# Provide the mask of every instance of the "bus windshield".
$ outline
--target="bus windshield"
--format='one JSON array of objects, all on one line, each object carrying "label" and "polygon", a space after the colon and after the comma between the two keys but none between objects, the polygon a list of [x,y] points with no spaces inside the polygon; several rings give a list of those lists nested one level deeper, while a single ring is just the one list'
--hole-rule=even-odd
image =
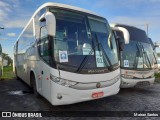
[{"label": "bus windshield", "polygon": [[[148,39],[146,34],[145,31],[141,30],[137,28],[126,26],[121,26],[128,30],[130,34],[130,40],[129,44],[126,44],[123,51],[121,53],[121,67],[135,69],[152,69],[154,65],[154,58],[152,45],[151,45],[149,40]],[[122,34],[119,33],[120,37]]]},{"label": "bus windshield", "polygon": [[121,61],[121,65],[122,67],[140,69],[148,68],[152,68],[153,64],[154,64],[154,60],[153,51],[151,45],[148,43],[146,43],[134,41],[131,40],[129,44],[125,45],[124,50],[125,51],[122,51]]},{"label": "bus windshield", "polygon": [[82,13],[82,14],[71,11],[64,10],[58,9],[50,9],[51,12],[53,12],[56,18],[56,35],[54,39],[53,52],[54,50],[54,57],[55,61],[59,64],[59,69],[61,69],[69,71],[76,71],[81,68],[82,72],[84,70],[106,69],[112,66],[118,66],[117,48],[114,36],[111,34],[111,30],[109,26],[107,21],[103,18]]}]

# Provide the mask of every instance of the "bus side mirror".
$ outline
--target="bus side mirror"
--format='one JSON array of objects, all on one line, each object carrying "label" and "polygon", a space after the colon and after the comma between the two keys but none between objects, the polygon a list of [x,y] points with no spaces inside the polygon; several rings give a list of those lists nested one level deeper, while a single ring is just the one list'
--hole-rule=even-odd
[{"label": "bus side mirror", "polygon": [[49,12],[46,12],[46,13],[42,15],[39,19],[39,21],[44,22],[42,21],[46,21],[46,26],[48,35],[53,36],[57,35],[56,34],[56,19],[53,13]]},{"label": "bus side mirror", "polygon": [[124,42],[125,44],[129,44],[130,36],[130,35],[127,29],[126,29],[122,27],[112,27],[112,30],[115,31],[119,31],[123,33],[124,38]]},{"label": "bus side mirror", "polygon": [[155,50],[156,46],[153,46],[153,50]]},{"label": "bus side mirror", "polygon": [[120,37],[119,36],[115,39],[118,41],[119,49],[121,51],[125,50],[124,49],[125,44],[124,40]]}]

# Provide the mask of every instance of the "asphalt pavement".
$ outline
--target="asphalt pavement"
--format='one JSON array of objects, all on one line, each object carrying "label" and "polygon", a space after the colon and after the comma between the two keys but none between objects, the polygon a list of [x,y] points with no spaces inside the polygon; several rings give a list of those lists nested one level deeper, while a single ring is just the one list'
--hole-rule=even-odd
[{"label": "asphalt pavement", "polygon": [[[116,95],[110,96],[105,98],[84,102],[78,103],[70,105],[57,106],[53,106],[44,98],[43,97],[37,98],[34,96],[30,88],[26,84],[21,81],[15,79],[13,80],[6,80],[0,81],[0,111],[54,111],[63,111],[61,112],[77,111],[80,113],[79,117],[44,117],[40,119],[44,120],[57,119],[67,120],[78,119],[78,120],[85,119],[109,119],[118,120],[122,119],[129,120],[138,120],[136,119],[147,120],[153,119],[157,120],[160,119],[160,118],[156,117],[115,117],[107,117],[103,116],[97,117],[84,117],[80,115],[85,111],[94,111],[93,114],[97,112],[106,112],[125,111],[160,111],[160,85],[159,83],[155,83],[154,85],[144,87],[136,88],[121,89],[119,93]],[[17,119],[21,120],[23,118],[11,118],[17,120]],[[34,119],[38,120],[40,118],[34,118]],[[27,120],[31,118],[25,118]],[[0,118],[0,119],[4,119],[5,118]]]}]

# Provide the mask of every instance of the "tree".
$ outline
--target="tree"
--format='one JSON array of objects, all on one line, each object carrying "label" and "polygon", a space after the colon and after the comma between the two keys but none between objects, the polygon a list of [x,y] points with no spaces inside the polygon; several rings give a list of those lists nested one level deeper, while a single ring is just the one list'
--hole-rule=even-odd
[{"label": "tree", "polygon": [[160,57],[160,53],[157,53],[157,56]]},{"label": "tree", "polygon": [[9,54],[3,53],[2,54],[3,59],[6,59],[8,62],[8,66],[11,65],[12,65],[13,61],[10,56],[7,55]]},{"label": "tree", "polygon": [[8,55],[9,54],[3,53],[2,54],[2,58],[5,59]]}]

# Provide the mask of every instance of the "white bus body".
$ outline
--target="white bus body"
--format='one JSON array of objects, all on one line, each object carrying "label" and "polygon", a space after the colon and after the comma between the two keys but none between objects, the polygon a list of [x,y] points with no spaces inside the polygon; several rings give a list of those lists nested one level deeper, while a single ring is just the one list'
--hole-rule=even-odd
[{"label": "white bus body", "polygon": [[119,27],[128,30],[130,39],[128,44],[125,44],[124,49],[121,53],[120,51],[120,58],[121,76],[121,88],[126,88],[133,87],[137,85],[144,85],[153,84],[155,79],[154,74],[154,62],[153,50],[151,45],[145,32],[145,31],[142,30],[135,27],[121,24],[112,24],[111,26],[115,32],[116,36],[120,36],[123,40],[125,37],[122,31],[118,30]]},{"label": "white bus body", "polygon": [[[89,11],[79,8],[67,5],[60,4],[54,3],[46,3],[39,8],[34,14],[18,38],[14,46],[14,66],[17,78],[20,78],[33,88],[35,94],[37,95],[37,92],[44,97],[53,105],[73,104],[74,103],[100,98],[116,94],[119,92],[120,80],[120,70],[118,62],[118,56],[116,42],[114,37],[111,33],[111,30],[106,19]],[[104,44],[105,41],[108,45]]]}]

